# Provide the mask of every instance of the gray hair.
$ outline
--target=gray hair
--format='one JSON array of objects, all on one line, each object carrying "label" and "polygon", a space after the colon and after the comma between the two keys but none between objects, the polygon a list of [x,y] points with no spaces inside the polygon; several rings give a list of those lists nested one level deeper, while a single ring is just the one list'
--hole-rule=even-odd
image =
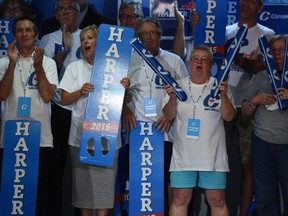
[{"label": "gray hair", "polygon": [[144,23],[154,23],[156,25],[157,29],[157,33],[162,34],[162,28],[160,23],[157,18],[153,17],[146,17],[142,19],[139,25],[138,30],[139,31],[137,31],[140,36],[141,33],[140,31],[142,26]]},{"label": "gray hair", "polygon": [[285,35],[279,34],[280,35],[276,35],[272,37],[269,41],[269,47],[271,48],[276,41],[281,40],[286,41]]},{"label": "gray hair", "polygon": [[204,45],[200,45],[196,46],[192,49],[189,59],[190,61],[191,59],[194,55],[196,51],[200,50],[206,52],[207,52],[209,60],[211,61],[209,62],[213,62],[213,54],[211,50],[208,46]]},{"label": "gray hair", "polygon": [[[75,9],[79,12],[80,12],[80,6],[78,2],[78,0],[72,0],[72,3],[74,4],[72,4]],[[55,11],[57,11],[58,5],[60,1],[63,1],[61,0],[56,0],[55,5]]]},{"label": "gray hair", "polygon": [[120,20],[123,14],[123,10],[126,8],[133,8],[135,12],[139,17],[141,20],[144,16],[142,8],[142,5],[138,2],[134,2],[132,1],[128,3],[126,2],[122,2],[119,9],[119,15],[118,17]]}]

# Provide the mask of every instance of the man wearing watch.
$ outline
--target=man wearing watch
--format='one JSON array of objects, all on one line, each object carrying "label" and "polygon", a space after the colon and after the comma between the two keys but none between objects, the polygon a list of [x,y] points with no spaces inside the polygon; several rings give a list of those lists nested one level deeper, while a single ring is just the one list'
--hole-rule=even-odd
[{"label": "man wearing watch", "polygon": [[[60,82],[64,74],[66,68],[70,63],[79,59],[81,51],[80,46],[80,30],[77,26],[76,22],[80,15],[80,6],[77,0],[56,0],[55,5],[55,15],[60,25],[60,29],[58,30],[43,36],[39,45],[45,49],[45,55],[54,59],[57,66],[59,82]],[[52,153],[53,159],[50,170],[51,174],[51,185],[49,189],[50,193],[51,207],[51,211],[50,215],[58,216],[62,215],[62,183],[64,170],[68,148],[68,141],[71,118],[71,108],[68,106],[63,106],[61,103],[61,91],[56,90],[55,98],[53,97],[51,123],[52,127],[53,141],[54,148]]]}]

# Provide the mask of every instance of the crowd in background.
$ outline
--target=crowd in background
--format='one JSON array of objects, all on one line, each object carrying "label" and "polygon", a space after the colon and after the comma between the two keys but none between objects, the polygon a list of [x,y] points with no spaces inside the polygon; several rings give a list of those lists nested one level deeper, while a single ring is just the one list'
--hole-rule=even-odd
[{"label": "crowd in background", "polygon": [[[280,210],[278,204],[279,184],[281,189],[283,216],[288,215],[288,126],[286,122],[288,110],[279,108],[277,100],[288,100],[288,89],[280,87],[274,93],[259,46],[258,39],[263,36],[267,38],[276,69],[276,77],[280,80],[284,79],[283,74],[287,69],[284,64],[286,39],[284,35],[276,35],[272,28],[257,24],[257,17],[264,8],[265,0],[239,0],[239,21],[226,27],[226,47],[228,48],[241,26],[247,23],[248,31],[245,42],[231,66],[228,79],[220,83],[217,87],[220,92],[214,99],[210,93],[216,78],[211,76],[213,54],[207,46],[202,45],[193,47],[192,51],[187,53],[185,38],[184,17],[178,10],[177,3],[171,5],[177,22],[170,52],[161,48],[162,27],[156,17],[144,17],[141,4],[133,2],[123,3],[119,7],[118,17],[121,26],[133,28],[136,36],[161,65],[170,72],[170,76],[177,80],[187,95],[187,101],[179,101],[175,95],[172,87],[161,82],[149,65],[135,51],[131,55],[130,64],[127,76],[118,81],[127,97],[122,108],[122,122],[126,132],[125,143],[117,143],[114,167],[104,167],[80,163],[78,157],[88,92],[94,92],[95,86],[90,81],[98,35],[98,26],[103,23],[116,25],[116,21],[105,17],[95,12],[86,0],[55,0],[55,16],[46,20],[37,20],[37,13],[23,0],[3,0],[0,6],[0,18],[14,19],[13,28],[14,41],[7,47],[7,56],[0,59],[1,140],[0,147],[0,174],[2,169],[4,124],[6,120],[17,119],[17,107],[20,101],[31,104],[31,114],[25,118],[41,121],[41,134],[36,215],[62,215],[62,194],[63,176],[67,157],[71,159],[72,169],[72,204],[75,209],[74,215],[90,216],[95,208],[97,216],[107,215],[114,206],[114,196],[119,147],[125,148],[125,169],[123,175],[129,181],[129,132],[136,127],[136,121],[144,121],[155,122],[155,127],[164,134],[164,215],[183,216],[189,214],[189,204],[197,186],[205,190],[205,196],[210,208],[211,215],[229,215],[229,207],[225,199],[226,180],[229,169],[228,160],[232,144],[237,143],[239,147],[241,168],[241,201],[239,211],[241,216],[247,216],[250,204],[254,195],[258,215],[269,216]],[[199,15],[196,10],[192,15],[191,28],[200,23]],[[88,151],[94,151],[90,144]],[[108,151],[103,146],[103,152]]]}]

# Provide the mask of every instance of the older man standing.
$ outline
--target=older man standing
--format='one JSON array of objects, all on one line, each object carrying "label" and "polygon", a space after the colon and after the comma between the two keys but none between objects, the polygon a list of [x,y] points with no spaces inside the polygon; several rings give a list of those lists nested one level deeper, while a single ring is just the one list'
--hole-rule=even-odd
[{"label": "older man standing", "polygon": [[[136,120],[143,121],[156,122],[157,128],[163,132],[168,132],[171,126],[172,122],[167,120],[163,114],[162,109],[162,105],[166,92],[160,78],[136,52],[132,54],[130,62],[130,67],[128,72],[128,76],[131,81],[132,102],[129,104],[123,107],[123,117],[127,130],[132,130],[136,125]],[[179,79],[188,76],[186,68],[180,57],[174,54],[160,48],[160,44],[162,33],[161,25],[156,18],[143,18],[139,24],[138,33],[140,39],[143,44],[150,52],[171,75],[175,79]],[[169,178],[170,180],[169,168],[172,151],[172,146],[173,138],[166,133],[165,136],[164,152],[165,150],[164,169],[165,199],[165,215],[168,215],[169,203],[172,200],[168,200],[169,196]],[[155,107],[155,112],[153,117],[148,117],[144,110],[145,110],[146,100],[150,100]]]},{"label": "older man standing", "polygon": [[[93,6],[93,5],[88,4],[87,0],[78,0],[78,2],[80,6],[80,16],[76,23],[79,28],[82,29],[87,26],[90,25],[94,24],[98,26],[103,23],[112,24],[116,24],[116,21],[114,21],[99,14],[94,11]],[[57,30],[60,28],[60,24],[57,21],[57,17],[52,17],[42,22],[43,29],[42,30],[42,36],[48,34]]]},{"label": "older man standing", "polygon": [[[41,122],[40,149],[38,179],[37,200],[36,215],[48,216],[49,202],[48,194],[49,190],[49,166],[52,160],[51,151],[53,146],[50,120],[51,112],[50,102],[54,96],[56,87],[58,85],[57,70],[55,63],[51,58],[44,56],[44,49],[35,47],[34,43],[38,36],[38,31],[34,21],[29,18],[18,18],[13,25],[13,33],[16,40],[8,46],[7,52],[8,56],[0,59],[0,95],[2,115],[1,128],[2,128],[0,148],[3,149],[3,133],[6,120],[14,120],[19,118],[17,114],[17,105],[23,101],[30,102],[31,107],[30,116],[25,117],[28,119],[33,119]],[[16,45],[18,43],[18,49]]]}]

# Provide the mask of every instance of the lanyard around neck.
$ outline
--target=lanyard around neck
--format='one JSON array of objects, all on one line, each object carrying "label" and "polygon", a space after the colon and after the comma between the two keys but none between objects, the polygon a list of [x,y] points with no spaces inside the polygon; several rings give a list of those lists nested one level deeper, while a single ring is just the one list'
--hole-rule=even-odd
[{"label": "lanyard around neck", "polygon": [[207,86],[210,79],[210,77],[206,82],[203,88],[196,101],[194,99],[192,93],[192,86],[191,79],[189,79],[189,90],[191,94],[191,99],[193,102],[193,119],[195,119],[196,109],[199,101],[201,97],[202,97],[205,90]]},{"label": "lanyard around neck", "polygon": [[30,64],[30,67],[28,72],[28,76],[25,81],[24,74],[24,73],[20,65],[19,60],[18,58],[17,64],[17,68],[20,75],[20,78],[22,85],[24,93],[24,98],[26,95],[26,90],[29,78],[32,71],[33,63],[33,59],[31,58],[32,60]]}]

